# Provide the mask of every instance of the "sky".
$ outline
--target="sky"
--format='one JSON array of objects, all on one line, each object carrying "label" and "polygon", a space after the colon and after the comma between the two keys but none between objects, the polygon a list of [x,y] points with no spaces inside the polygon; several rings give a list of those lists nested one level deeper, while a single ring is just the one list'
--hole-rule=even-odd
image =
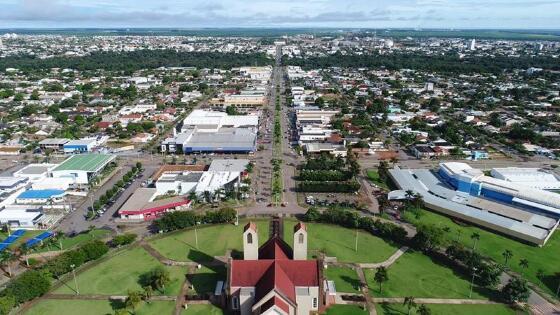
[{"label": "sky", "polygon": [[0,0],[0,28],[61,28],[84,27],[110,28],[157,27],[184,28],[215,27],[306,27],[363,28],[464,28],[547,29],[560,29],[560,0],[206,0],[202,1],[182,0]]}]

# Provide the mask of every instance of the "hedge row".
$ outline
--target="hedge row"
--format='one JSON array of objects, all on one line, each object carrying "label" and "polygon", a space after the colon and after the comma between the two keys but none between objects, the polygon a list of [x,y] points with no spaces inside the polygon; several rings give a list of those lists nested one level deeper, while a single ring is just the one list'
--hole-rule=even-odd
[{"label": "hedge row", "polygon": [[298,191],[303,192],[317,192],[350,193],[357,192],[360,188],[360,184],[354,180],[349,181],[342,182],[334,181],[307,181],[299,182],[297,186]]}]

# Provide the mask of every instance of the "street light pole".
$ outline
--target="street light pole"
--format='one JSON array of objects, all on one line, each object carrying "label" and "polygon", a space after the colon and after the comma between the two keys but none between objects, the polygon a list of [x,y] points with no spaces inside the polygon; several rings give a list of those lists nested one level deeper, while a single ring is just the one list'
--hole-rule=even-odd
[{"label": "street light pole", "polygon": [[79,290],[77,281],[75,271],[75,266],[76,265],[72,264],[70,266],[72,269],[73,276],[75,285],[76,293],[76,295],[79,295]]}]

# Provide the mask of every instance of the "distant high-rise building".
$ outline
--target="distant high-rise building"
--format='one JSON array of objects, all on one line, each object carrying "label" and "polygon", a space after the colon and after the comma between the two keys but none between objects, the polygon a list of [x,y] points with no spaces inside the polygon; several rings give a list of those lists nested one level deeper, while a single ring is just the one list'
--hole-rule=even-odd
[{"label": "distant high-rise building", "polygon": [[474,39],[472,39],[469,46],[469,50],[473,51],[476,50],[476,40]]},{"label": "distant high-rise building", "polygon": [[3,49],[3,47],[4,49],[2,40],[0,37],[0,49]]}]

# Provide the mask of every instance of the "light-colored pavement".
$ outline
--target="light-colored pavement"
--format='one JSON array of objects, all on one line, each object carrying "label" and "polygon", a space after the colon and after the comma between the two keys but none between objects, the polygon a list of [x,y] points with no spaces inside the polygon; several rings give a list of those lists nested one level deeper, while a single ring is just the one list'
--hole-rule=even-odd
[{"label": "light-colored pavement", "polygon": [[370,269],[374,269],[382,266],[385,267],[389,267],[409,249],[407,246],[404,246],[400,248],[392,255],[386,260],[380,263],[360,263],[357,265],[361,268]]}]

